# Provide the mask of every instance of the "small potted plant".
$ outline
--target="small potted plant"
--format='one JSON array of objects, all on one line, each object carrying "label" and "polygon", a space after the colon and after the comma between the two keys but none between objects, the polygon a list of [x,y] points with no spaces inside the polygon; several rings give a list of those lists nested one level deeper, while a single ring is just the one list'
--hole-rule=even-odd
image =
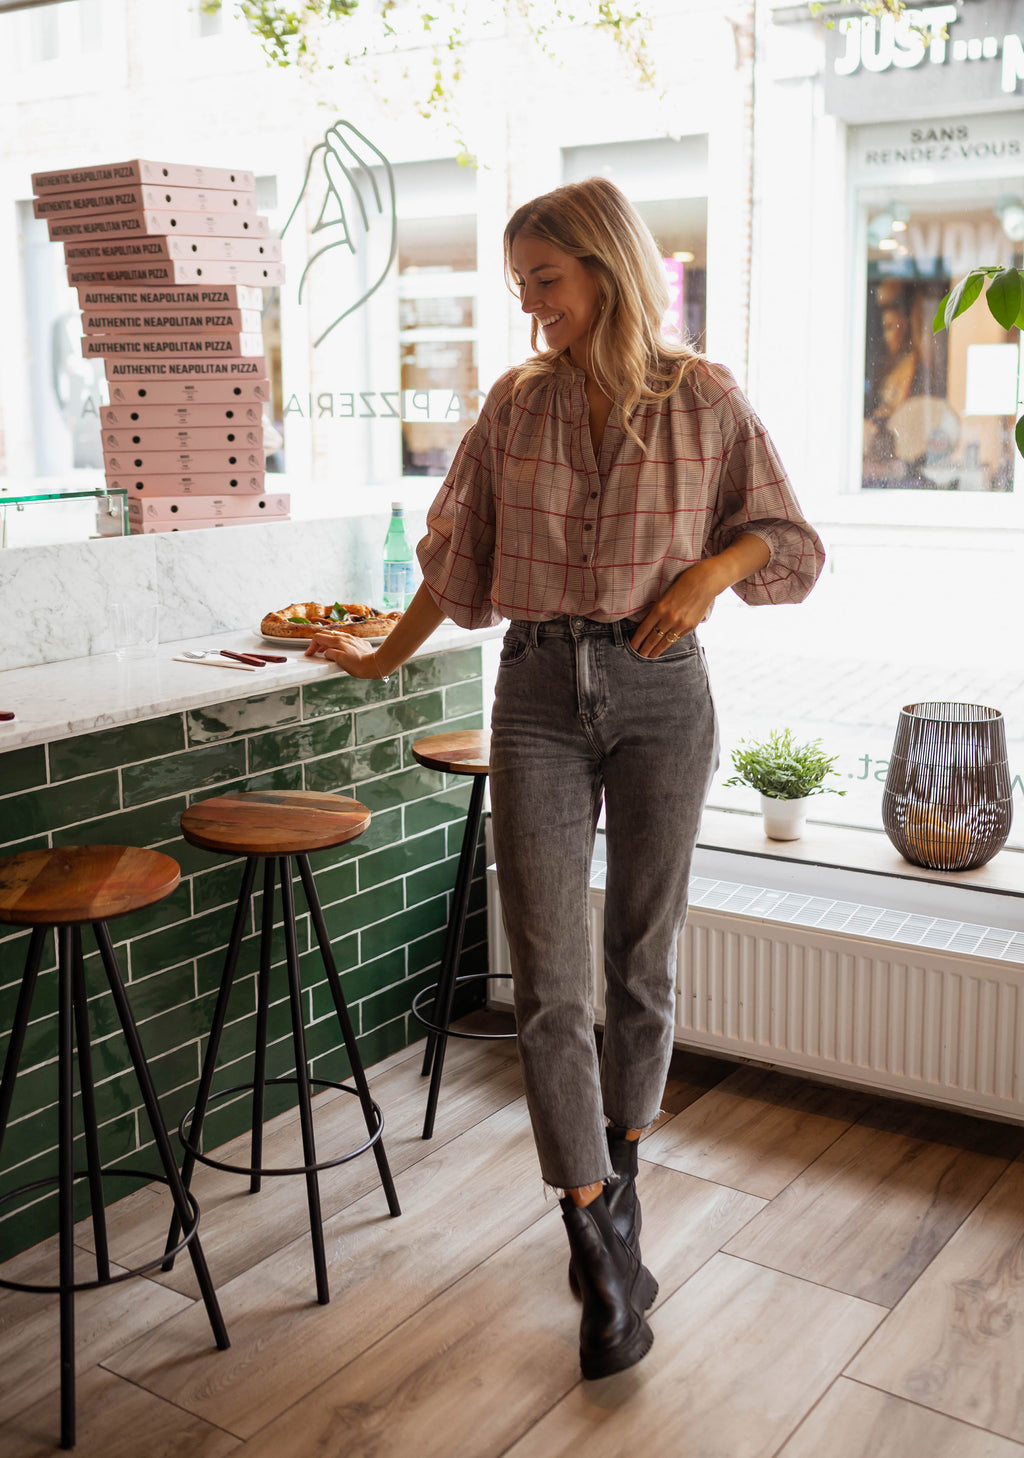
[{"label": "small potted plant", "polygon": [[766,836],[779,840],[798,839],[802,833],[808,802],[813,796],[827,792],[846,794],[823,782],[828,776],[838,774],[833,768],[838,756],[829,756],[821,749],[821,739],[802,744],[795,743],[793,732],[788,729],[772,730],[763,741],[742,741],[732,754],[732,764],[736,774],[725,782],[727,786],[746,785],[760,792]]}]

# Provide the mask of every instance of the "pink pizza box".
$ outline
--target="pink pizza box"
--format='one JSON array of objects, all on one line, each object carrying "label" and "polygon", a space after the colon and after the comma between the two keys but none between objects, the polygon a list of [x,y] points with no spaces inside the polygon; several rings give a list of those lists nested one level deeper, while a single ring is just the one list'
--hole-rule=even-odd
[{"label": "pink pizza box", "polygon": [[284,283],[287,276],[283,263],[270,261],[248,262],[225,259],[196,261],[181,260],[172,261],[175,272],[175,281],[188,284],[233,284],[262,288],[278,287]]},{"label": "pink pizza box", "polygon": [[108,489],[127,491],[128,501],[142,497],[217,496],[263,494],[265,472],[261,470],[235,474],[224,472],[165,474],[148,473],[117,475],[107,472]]},{"label": "pink pizza box", "polygon": [[262,433],[263,405],[259,403],[224,402],[204,404],[130,405],[116,404],[100,406],[101,427],[122,433],[142,430],[187,429],[191,432],[198,428],[226,427],[232,424],[250,429],[254,427]]},{"label": "pink pizza box", "polygon": [[190,285],[239,285],[254,288],[277,287],[285,282],[285,267],[279,263],[241,263],[228,260],[193,262],[182,260],[151,260],[118,264],[114,261],[109,260],[98,266],[88,261],[72,263],[67,270],[68,283],[77,288],[87,285],[102,288]]},{"label": "pink pizza box", "polygon": [[188,379],[221,379],[233,381],[267,377],[266,359],[262,356],[250,358],[211,359],[122,359],[107,358],[104,362],[104,371],[108,381],[129,379],[134,381]]},{"label": "pink pizza box", "polygon": [[262,423],[252,425],[223,423],[217,426],[161,428],[139,426],[133,429],[102,429],[101,436],[104,451],[124,453],[162,451],[192,451],[244,449],[262,453],[264,448]]},{"label": "pink pizza box", "polygon": [[77,290],[79,306],[83,311],[87,309],[152,309],[229,308],[262,310],[263,296],[259,288],[230,283],[222,285],[208,284],[201,285],[143,285],[129,286],[108,285],[93,287],[79,286]]},{"label": "pink pizza box", "polygon": [[199,517],[211,517],[237,519],[262,517],[266,519],[287,517],[290,507],[290,495],[286,493],[269,493],[264,495],[240,497],[164,497],[149,499],[134,496],[128,503],[129,519],[133,522],[183,519],[190,520]]},{"label": "pink pizza box", "polygon": [[121,214],[103,214],[93,217],[46,219],[49,236],[52,241],[64,239],[87,239],[119,236],[180,234],[210,236],[265,237],[269,235],[269,222],[264,214],[219,212],[213,213],[158,210],[140,210]]},{"label": "pink pizza box", "polygon": [[281,262],[282,242],[273,239],[145,235],[127,238],[96,240],[63,240],[65,261],[78,267],[90,264],[94,267],[119,267],[135,262],[166,262],[173,259],[194,261]]},{"label": "pink pizza box", "polygon": [[154,310],[150,309],[102,310],[83,310],[82,324],[85,333],[118,336],[149,334],[166,331],[172,333],[208,333],[218,336],[226,332],[259,335],[262,328],[262,315],[255,309]]},{"label": "pink pizza box", "polygon": [[178,520],[129,522],[129,534],[148,534],[171,531],[196,530],[208,528],[220,528],[264,524],[291,520],[288,515],[271,517],[230,519],[206,518]]},{"label": "pink pizza box", "polygon": [[239,406],[249,403],[271,401],[272,389],[269,379],[264,377],[252,380],[222,379],[198,380],[187,378],[154,381],[140,377],[121,379],[107,383],[111,406],[120,407],[141,404],[156,406],[198,405]]},{"label": "pink pizza box", "polygon": [[[147,235],[129,238],[94,240],[64,240],[62,244],[66,263],[82,266],[87,262],[95,266],[119,266],[135,261],[166,261],[174,256],[169,249],[169,239],[163,235],[151,236]],[[236,240],[248,243],[256,240]]]},{"label": "pink pizza box", "polygon": [[152,334],[129,333],[117,334],[106,333],[88,334],[82,340],[82,353],[85,358],[150,359],[219,359],[228,360],[262,357],[264,346],[262,333],[243,333],[237,330],[226,330],[221,332],[185,333],[170,331]]},{"label": "pink pizza box", "polygon": [[227,260],[241,262],[280,262],[282,257],[282,245],[280,240],[224,237],[169,236],[166,241],[169,256],[178,259],[209,260]]},{"label": "pink pizza box", "polygon": [[73,218],[85,216],[116,216],[128,213],[171,209],[182,212],[256,214],[255,194],[251,192],[230,192],[136,184],[131,186],[73,190],[68,192],[52,192],[33,200],[33,210],[36,218]]},{"label": "pink pizza box", "polygon": [[103,450],[106,475],[120,475],[126,472],[162,475],[183,473],[240,472],[264,469],[265,457],[262,448],[255,450],[242,448],[234,449],[187,451],[116,451]]},{"label": "pink pizza box", "polygon": [[98,164],[88,167],[38,172],[32,175],[32,190],[37,195],[81,189],[87,190],[102,186],[143,183],[251,192],[255,190],[255,178],[252,171],[241,169],[226,169],[134,159],[123,163]]}]

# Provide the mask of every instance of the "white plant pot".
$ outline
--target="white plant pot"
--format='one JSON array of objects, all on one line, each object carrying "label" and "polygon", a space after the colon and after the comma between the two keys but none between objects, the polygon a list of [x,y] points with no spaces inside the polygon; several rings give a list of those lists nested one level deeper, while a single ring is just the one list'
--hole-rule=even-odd
[{"label": "white plant pot", "polygon": [[770,797],[762,794],[760,797],[766,837],[776,840],[785,841],[799,839],[803,832],[808,805],[812,797],[784,800]]}]

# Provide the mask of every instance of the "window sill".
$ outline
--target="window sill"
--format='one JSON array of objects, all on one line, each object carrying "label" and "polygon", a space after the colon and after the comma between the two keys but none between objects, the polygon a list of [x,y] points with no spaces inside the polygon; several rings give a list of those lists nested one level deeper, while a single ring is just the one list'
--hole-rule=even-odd
[{"label": "window sill", "polygon": [[1006,848],[985,866],[972,871],[951,872],[915,867],[900,856],[883,831],[820,823],[810,823],[799,841],[776,842],[765,837],[760,815],[707,809],[703,817],[695,861],[695,874],[716,874],[727,880],[756,880],[759,885],[808,890],[814,894],[837,894],[855,900],[1024,929],[1024,853]]}]

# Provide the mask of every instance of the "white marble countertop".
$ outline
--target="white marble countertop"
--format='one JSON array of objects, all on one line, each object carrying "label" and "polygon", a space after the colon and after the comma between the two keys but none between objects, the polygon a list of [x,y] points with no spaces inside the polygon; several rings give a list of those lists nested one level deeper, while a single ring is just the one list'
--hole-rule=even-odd
[{"label": "white marble countertop", "polygon": [[[340,672],[335,664],[304,657],[304,645],[294,648],[266,641],[253,631],[236,629],[160,645],[150,657],[120,660],[110,653],[0,672],[0,711],[13,711],[15,719],[0,722],[0,753],[234,699],[241,699],[317,680]],[[178,652],[218,649],[287,654],[288,661],[251,672],[175,661]],[[463,648],[500,636],[502,626],[470,632],[446,622],[412,657],[416,658]]]}]

